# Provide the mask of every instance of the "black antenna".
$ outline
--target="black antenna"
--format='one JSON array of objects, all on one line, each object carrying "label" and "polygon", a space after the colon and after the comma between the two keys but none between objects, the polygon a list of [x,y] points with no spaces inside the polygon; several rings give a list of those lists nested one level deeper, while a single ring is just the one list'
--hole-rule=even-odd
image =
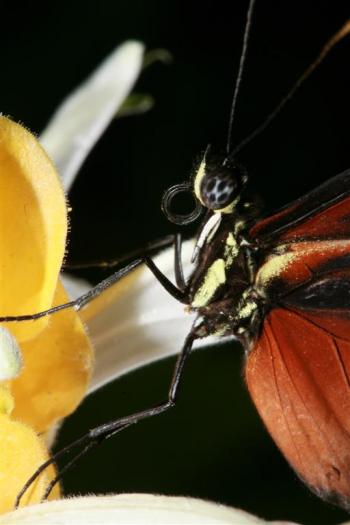
[{"label": "black antenna", "polygon": [[238,145],[229,156],[232,158],[257,136],[265,130],[268,126],[276,117],[297,91],[322,62],[336,44],[346,36],[350,31],[350,20],[348,20],[325,44],[316,58],[308,67],[298,79],[292,87],[282,99],[276,107],[258,127],[242,141]]},{"label": "black antenna", "polygon": [[244,31],[242,51],[241,54],[238,72],[236,80],[233,98],[231,108],[229,121],[227,142],[226,149],[227,155],[229,155],[231,146],[232,138],[232,127],[236,109],[238,97],[243,76],[244,68],[247,55],[248,45],[252,21],[253,12],[255,4],[255,0],[250,0],[249,6],[248,8],[245,27]]}]

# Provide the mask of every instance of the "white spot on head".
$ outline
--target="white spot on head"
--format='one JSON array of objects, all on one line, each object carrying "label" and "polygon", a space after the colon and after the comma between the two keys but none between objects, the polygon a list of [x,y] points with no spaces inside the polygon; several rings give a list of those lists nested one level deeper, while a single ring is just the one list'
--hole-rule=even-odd
[{"label": "white spot on head", "polygon": [[220,224],[221,220],[221,214],[213,214],[206,223],[202,230],[199,238],[194,249],[192,257],[191,262],[195,262],[200,250],[204,245],[207,239],[210,240],[213,236],[217,230]]}]

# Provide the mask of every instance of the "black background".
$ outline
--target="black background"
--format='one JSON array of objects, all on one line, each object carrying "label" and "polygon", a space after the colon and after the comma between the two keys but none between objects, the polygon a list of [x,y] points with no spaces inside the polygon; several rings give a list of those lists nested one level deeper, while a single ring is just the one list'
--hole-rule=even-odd
[{"label": "black background", "polygon": [[[238,61],[247,2],[152,0],[87,1],[77,0],[73,2],[51,2],[41,9],[32,3],[2,7],[0,110],[39,133],[62,98],[75,86],[119,43],[128,38],[136,38],[145,42],[148,48],[164,47],[174,56],[171,66],[158,64],[145,71],[137,85],[137,90],[151,93],[157,103],[147,115],[116,120],[86,162],[69,198],[73,206],[70,251],[70,261],[86,261],[123,254],[144,242],[176,230],[161,215],[159,203],[164,188],[188,178],[195,161],[209,142],[221,149],[225,144],[229,109]],[[145,492],[190,495],[234,505],[270,519],[293,520],[309,524],[331,524],[346,520],[345,514],[323,503],[309,493],[296,478],[266,433],[246,393],[241,374],[242,353],[237,344],[197,353],[191,358],[179,406],[170,413],[131,429],[93,452],[64,480],[66,493]],[[268,210],[279,206],[350,166],[349,153],[350,37],[337,47],[270,128],[243,152],[240,159],[251,173],[251,187],[261,195]],[[292,1],[258,0],[247,69],[234,132],[236,142],[258,124],[315,56],[321,46],[350,15],[349,2],[297,0]],[[131,374],[89,398],[65,424],[58,444],[63,445],[90,427],[163,399],[169,381],[173,358]],[[96,280],[106,275],[99,273],[80,274]]]}]

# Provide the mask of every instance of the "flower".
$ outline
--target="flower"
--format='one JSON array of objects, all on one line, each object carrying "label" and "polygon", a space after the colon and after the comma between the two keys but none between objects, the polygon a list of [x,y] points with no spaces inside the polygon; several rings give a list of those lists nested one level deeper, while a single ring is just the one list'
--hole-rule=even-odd
[{"label": "flower", "polygon": [[[0,513],[13,509],[17,495],[27,480],[48,457],[47,445],[60,421],[75,409],[84,396],[90,379],[93,361],[91,345],[79,316],[74,310],[67,309],[51,317],[44,317],[38,320],[7,324],[0,332],[0,432],[2,448],[0,459]],[[58,277],[65,252],[67,229],[67,206],[62,184],[49,157],[34,135],[8,118],[0,116],[1,215],[0,226],[2,245],[0,257],[1,278],[0,316],[20,315],[42,311],[55,305],[67,302],[68,297]],[[54,117],[43,136],[43,140],[63,171],[66,187],[93,144],[113,116],[130,89],[140,68],[143,47],[136,43],[129,43],[116,50],[82,88],[76,92]],[[21,500],[21,505],[38,502],[42,499],[48,484],[55,474],[52,466],[42,473]],[[84,126],[76,128],[78,105]],[[57,487],[50,496],[56,498],[59,492]],[[87,99],[93,98],[94,104],[86,105]],[[69,122],[74,110],[74,120]],[[57,141],[57,132],[62,139]]]},{"label": "flower", "polygon": [[[67,310],[55,318],[44,318],[36,322],[28,321],[6,326],[19,345],[20,351],[11,337],[4,335],[2,343],[2,375],[6,380],[1,381],[1,404],[0,429],[2,448],[0,463],[0,489],[2,496],[0,500],[0,512],[12,509],[17,494],[30,475],[48,457],[44,437],[61,419],[74,410],[84,395],[91,373],[91,347],[80,319],[75,312]],[[1,212],[0,226],[2,243],[1,258],[1,286],[0,315],[16,315],[38,311],[68,299],[58,277],[64,255],[67,229],[67,217],[65,197],[59,179],[51,162],[34,136],[23,127],[2,116],[0,120]],[[41,500],[48,480],[55,470],[52,468],[38,479],[32,491],[25,495],[23,504]],[[13,373],[4,374],[11,355],[12,348]],[[23,360],[23,369],[19,370],[20,352]]]}]

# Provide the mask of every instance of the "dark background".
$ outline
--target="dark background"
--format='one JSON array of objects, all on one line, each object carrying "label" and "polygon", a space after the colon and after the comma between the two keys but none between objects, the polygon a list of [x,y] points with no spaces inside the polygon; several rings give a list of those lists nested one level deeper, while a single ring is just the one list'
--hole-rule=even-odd
[{"label": "dark background", "polygon": [[[161,1],[151,0],[87,1],[77,0],[73,2],[51,2],[39,7],[32,3],[2,7],[0,109],[37,132],[43,128],[56,105],[75,86],[119,43],[128,38],[143,40],[149,49],[163,46],[174,56],[171,66],[157,64],[145,71],[136,90],[151,93],[157,101],[154,109],[146,115],[115,120],[85,164],[71,194],[73,208],[70,261],[85,261],[119,255],[138,247],[141,243],[174,231],[161,214],[159,203],[164,188],[188,178],[198,155],[209,143],[224,148],[234,76],[238,62],[247,1]],[[334,524],[348,517],[312,496],[297,479],[266,433],[248,397],[241,375],[242,352],[238,345],[230,345],[197,353],[191,357],[179,406],[170,413],[140,424],[91,453],[64,481],[66,493],[143,492],[190,495],[234,505],[270,519],[294,520],[307,524]],[[262,197],[268,210],[281,205],[350,166],[349,153],[350,37],[337,47],[270,128],[243,152],[240,159],[251,173],[251,185]],[[235,140],[242,138],[261,121],[314,57],[322,45],[350,15],[349,2],[298,0],[258,0],[247,70],[234,131]],[[90,427],[147,406],[164,398],[174,360],[168,359],[126,377],[89,398],[65,424],[58,443],[62,446]],[[80,273],[96,280],[106,275],[101,273]]]}]

